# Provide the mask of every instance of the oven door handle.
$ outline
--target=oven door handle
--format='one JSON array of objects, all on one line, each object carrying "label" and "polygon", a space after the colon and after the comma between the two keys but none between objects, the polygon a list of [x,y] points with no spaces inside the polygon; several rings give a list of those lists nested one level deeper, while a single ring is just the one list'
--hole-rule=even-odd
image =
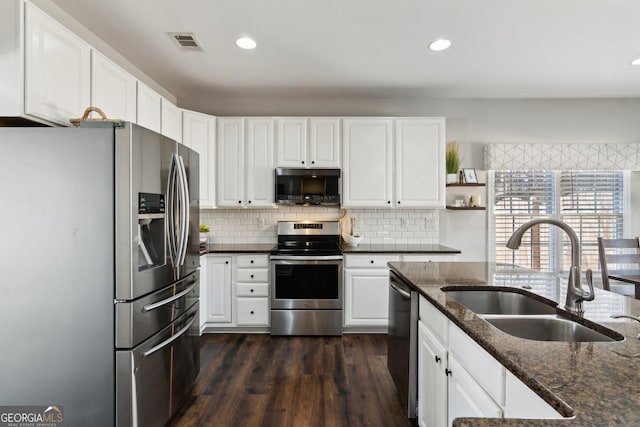
[{"label": "oven door handle", "polygon": [[316,261],[342,261],[344,256],[340,255],[320,256],[314,256],[310,255],[306,256],[276,255],[271,255],[270,258],[271,260],[294,261],[309,261],[307,260]]}]

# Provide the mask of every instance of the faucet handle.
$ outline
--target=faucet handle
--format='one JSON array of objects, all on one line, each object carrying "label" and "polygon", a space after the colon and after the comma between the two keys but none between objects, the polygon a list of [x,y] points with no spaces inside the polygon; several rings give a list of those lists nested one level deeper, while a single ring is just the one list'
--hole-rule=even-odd
[{"label": "faucet handle", "polygon": [[588,295],[584,296],[584,301],[590,301],[594,300],[595,296],[594,286],[593,285],[593,274],[591,269],[587,269],[585,273],[586,281],[587,284],[589,289]]}]

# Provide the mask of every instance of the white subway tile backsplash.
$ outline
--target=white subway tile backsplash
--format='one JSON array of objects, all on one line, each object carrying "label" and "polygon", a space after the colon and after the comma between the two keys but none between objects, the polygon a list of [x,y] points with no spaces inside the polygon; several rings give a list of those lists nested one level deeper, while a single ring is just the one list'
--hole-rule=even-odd
[{"label": "white subway tile backsplash", "polygon": [[[201,210],[201,223],[211,227],[210,239],[216,243],[275,243],[277,239],[277,222],[283,220],[317,219],[326,220],[337,220],[344,215],[344,210],[336,208],[287,206],[283,206],[276,209],[223,209]],[[363,244],[379,244],[438,243],[439,235],[439,214],[436,210],[382,209],[349,209],[349,215],[354,219],[355,231],[364,234]]]}]

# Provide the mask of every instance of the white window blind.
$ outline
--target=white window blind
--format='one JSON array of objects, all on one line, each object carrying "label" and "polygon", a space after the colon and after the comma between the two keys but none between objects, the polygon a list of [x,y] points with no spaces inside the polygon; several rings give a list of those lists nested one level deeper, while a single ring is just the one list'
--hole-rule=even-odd
[{"label": "white window blind", "polygon": [[538,270],[554,271],[555,263],[554,247],[550,238],[548,227],[537,227],[531,231],[526,233],[522,241],[521,249],[515,251],[505,247],[509,238],[518,227],[533,218],[553,215],[556,211],[554,176],[553,171],[494,171],[494,193],[493,211],[495,223],[495,255],[497,263],[513,264]]},{"label": "white window blind", "polygon": [[[599,269],[597,238],[599,236],[610,239],[623,237],[623,220],[624,208],[623,173],[619,171],[565,171],[559,173],[560,213],[560,218],[574,229],[581,243],[581,259],[583,270],[589,268],[595,270]],[[566,269],[571,263],[570,243],[565,234],[563,245],[563,257],[562,264]]]},{"label": "white window blind", "polygon": [[521,248],[515,251],[505,247],[507,241],[516,228],[531,219],[543,216],[553,216],[569,224],[577,234],[582,246],[581,251],[583,269],[599,270],[597,242],[597,237],[623,238],[624,198],[624,180],[622,171],[494,171],[494,189],[493,212],[495,235],[495,255],[497,263],[515,264],[537,270],[560,273],[567,270],[571,262],[570,244],[567,235],[555,227],[543,224],[528,231],[523,238]]}]

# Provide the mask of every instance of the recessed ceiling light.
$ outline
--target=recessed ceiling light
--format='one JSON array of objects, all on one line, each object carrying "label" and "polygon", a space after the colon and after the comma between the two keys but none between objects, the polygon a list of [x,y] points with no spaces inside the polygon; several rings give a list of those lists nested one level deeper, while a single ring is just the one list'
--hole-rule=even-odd
[{"label": "recessed ceiling light", "polygon": [[635,60],[631,61],[631,65],[640,65],[640,58],[636,58]]},{"label": "recessed ceiling light", "polygon": [[244,49],[251,50],[249,49],[254,49],[257,45],[257,43],[252,39],[248,37],[241,37],[236,40],[236,45],[241,48]]},{"label": "recessed ceiling light", "polygon": [[433,51],[440,51],[445,50],[451,46],[451,41],[446,39],[439,39],[430,43],[429,48]]}]

